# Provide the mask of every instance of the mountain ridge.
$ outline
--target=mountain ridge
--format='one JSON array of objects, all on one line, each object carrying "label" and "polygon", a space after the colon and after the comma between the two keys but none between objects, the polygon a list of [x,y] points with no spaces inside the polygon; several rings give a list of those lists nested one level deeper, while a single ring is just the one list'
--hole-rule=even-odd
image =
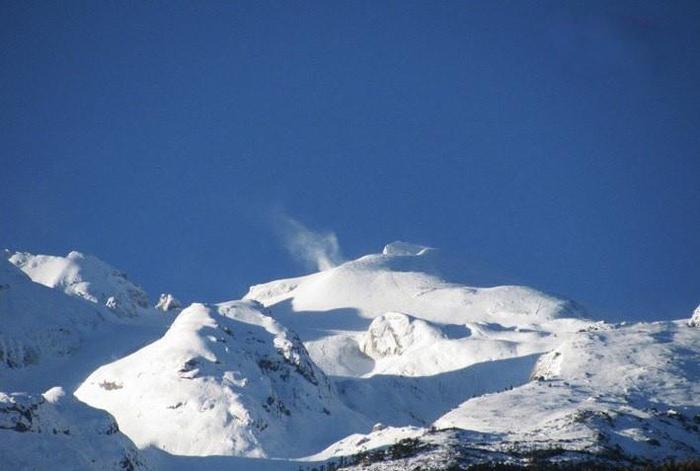
[{"label": "mountain ridge", "polygon": [[443,256],[438,249],[402,242],[389,243],[381,253],[367,255],[317,273],[252,286],[242,300],[181,306],[172,294],[163,295],[153,307],[145,292],[119,271],[96,258],[71,251],[65,258],[6,252],[0,263],[0,350],[4,358],[35,326],[75,329],[77,339],[64,354],[50,349],[25,366],[0,368],[0,379],[13,390],[36,394],[59,385],[89,405],[111,412],[123,433],[137,445],[133,463],[167,469],[240,466],[244,469],[296,469],[304,463],[338,464],[341,457],[373,456],[372,469],[402,469],[419,464],[427,469],[501,461],[522,465],[529,454],[564,450],[551,456],[555,463],[595,459],[613,466],[691,457],[700,450],[700,409],[691,400],[699,396],[700,330],[695,327],[697,312],[689,321],[619,324],[593,321],[577,303],[522,286],[469,287],[451,279],[451,270],[441,271]]}]

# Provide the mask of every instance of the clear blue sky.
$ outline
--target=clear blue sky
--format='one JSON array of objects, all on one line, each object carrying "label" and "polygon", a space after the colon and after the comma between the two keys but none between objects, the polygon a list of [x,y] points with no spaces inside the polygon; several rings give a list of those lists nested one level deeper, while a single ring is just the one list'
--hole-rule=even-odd
[{"label": "clear blue sky", "polygon": [[123,269],[154,295],[166,289],[187,300],[216,301],[240,296],[249,284],[301,273],[305,269],[287,254],[274,230],[276,213],[285,212],[315,229],[336,231],[346,258],[380,250],[384,243],[398,238],[437,246],[505,278],[575,298],[600,317],[649,319],[687,316],[700,297],[700,2],[527,2],[523,1],[395,2],[37,2],[3,1],[0,14],[0,247],[61,254],[75,248],[98,256]]}]

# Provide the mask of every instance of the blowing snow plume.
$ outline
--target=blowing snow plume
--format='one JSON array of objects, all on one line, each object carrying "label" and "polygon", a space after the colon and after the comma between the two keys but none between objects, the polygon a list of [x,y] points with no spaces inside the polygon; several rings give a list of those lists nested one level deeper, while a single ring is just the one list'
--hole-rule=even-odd
[{"label": "blowing snow plume", "polygon": [[325,233],[317,232],[311,230],[298,221],[288,216],[281,216],[282,226],[281,234],[284,240],[285,246],[292,256],[299,260],[309,267],[316,268],[320,271],[326,270],[334,267],[343,261],[341,256],[340,249],[336,235],[332,232]]}]

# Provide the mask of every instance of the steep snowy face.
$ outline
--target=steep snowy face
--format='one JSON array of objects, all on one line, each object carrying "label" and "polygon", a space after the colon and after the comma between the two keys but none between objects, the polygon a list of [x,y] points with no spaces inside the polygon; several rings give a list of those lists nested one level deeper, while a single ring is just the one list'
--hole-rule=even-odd
[{"label": "steep snowy face", "polygon": [[11,255],[8,259],[37,283],[64,291],[68,295],[77,297],[106,307],[120,317],[136,317],[149,308],[148,297],[144,291],[127,279],[126,274],[114,268],[97,258],[92,256],[73,251],[65,257],[42,255],[35,255],[24,252],[18,252]]},{"label": "steep snowy face", "polygon": [[33,282],[23,273],[4,258],[0,258],[0,379],[10,370],[38,364],[42,359],[69,355],[77,349],[88,333],[92,332],[101,320],[100,311],[91,306]]},{"label": "steep snowy face", "polygon": [[267,315],[259,303],[238,301],[214,305],[194,304],[183,310],[163,337],[129,356],[100,368],[91,375],[76,392],[76,396],[90,405],[107,410],[115,416],[121,428],[139,447],[153,445],[175,455],[299,456],[313,452],[354,430],[367,426],[363,418],[351,411],[339,401],[327,377],[310,359],[303,345],[296,336]]},{"label": "steep snowy face", "polygon": [[132,442],[122,434],[113,418],[102,411],[92,409],[66,395],[61,388],[56,387],[39,396],[20,393],[8,394],[0,392],[0,453],[3,469],[92,469],[96,470],[111,469],[124,469],[139,470],[148,468]]}]

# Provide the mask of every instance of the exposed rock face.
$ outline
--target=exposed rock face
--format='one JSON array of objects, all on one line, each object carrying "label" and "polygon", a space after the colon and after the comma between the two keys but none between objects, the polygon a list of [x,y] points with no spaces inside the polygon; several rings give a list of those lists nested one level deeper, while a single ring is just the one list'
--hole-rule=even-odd
[{"label": "exposed rock face", "polygon": [[31,395],[23,393],[0,394],[0,453],[3,469],[126,469],[135,470],[148,469],[132,442],[122,434],[113,418],[104,412],[92,409],[70,397],[66,397],[62,389],[56,386],[42,395]]}]

